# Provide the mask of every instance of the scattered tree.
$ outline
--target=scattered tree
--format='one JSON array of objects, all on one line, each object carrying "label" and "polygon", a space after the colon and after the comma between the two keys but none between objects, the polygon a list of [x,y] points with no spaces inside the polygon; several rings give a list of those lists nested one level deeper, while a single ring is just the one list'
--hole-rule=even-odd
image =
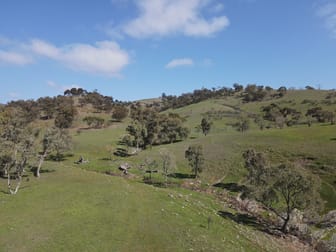
[{"label": "scattered tree", "polygon": [[234,125],[235,128],[242,133],[243,133],[249,129],[250,122],[248,118],[246,117],[240,117],[236,123]]},{"label": "scattered tree", "polygon": [[145,172],[149,174],[149,182],[152,182],[152,175],[153,173],[157,173],[158,172],[157,167],[158,167],[158,163],[157,161],[150,158],[146,158],[145,161],[146,170]]},{"label": "scattered tree", "polygon": [[165,149],[161,149],[160,151],[160,155],[162,162],[162,168],[163,174],[165,178],[165,183],[167,184],[168,177],[169,173],[174,166],[174,159],[172,154]]},{"label": "scattered tree", "polygon": [[124,119],[128,116],[129,110],[126,106],[121,105],[117,105],[113,107],[113,111],[112,118],[117,121],[122,121]]},{"label": "scattered tree", "polygon": [[54,127],[50,128],[47,128],[44,134],[43,134],[41,143],[42,145],[42,150],[40,153],[39,163],[38,164],[35,175],[40,178],[40,171],[43,163],[46,157],[54,151],[56,151],[56,159],[60,158],[61,152],[64,151],[69,150],[69,149],[71,145],[71,139],[67,132],[64,130]]},{"label": "scattered tree", "polygon": [[202,118],[201,122],[201,126],[203,134],[206,136],[209,132],[211,128],[211,123],[208,119],[204,118]]},{"label": "scattered tree", "polygon": [[280,218],[284,221],[281,228],[282,232],[287,232],[287,226],[291,216],[292,211],[296,208],[299,209],[312,211],[322,206],[319,194],[319,183],[317,179],[310,175],[309,175],[300,167],[291,163],[287,163],[272,167],[267,162],[264,155],[253,150],[246,150],[243,154],[245,161],[245,167],[247,168],[248,172],[247,178],[249,187],[254,197],[264,204]]},{"label": "scattered tree", "polygon": [[235,92],[239,92],[243,90],[244,89],[243,85],[240,85],[239,83],[235,83],[234,82],[233,87],[235,91]]},{"label": "scattered tree", "polygon": [[87,123],[89,127],[96,128],[100,128],[104,125],[105,121],[103,118],[95,116],[87,116],[83,118],[83,121]]},{"label": "scattered tree", "polygon": [[203,153],[203,149],[201,145],[191,145],[185,152],[185,157],[189,162],[189,164],[193,172],[194,172],[195,178],[197,178],[199,173],[201,173],[204,167],[204,160]]},{"label": "scattered tree", "polygon": [[71,127],[74,120],[75,116],[77,113],[77,111],[71,98],[72,97],[59,97],[57,101],[58,102],[57,113],[56,117],[55,118],[55,126],[61,129],[65,129]]}]

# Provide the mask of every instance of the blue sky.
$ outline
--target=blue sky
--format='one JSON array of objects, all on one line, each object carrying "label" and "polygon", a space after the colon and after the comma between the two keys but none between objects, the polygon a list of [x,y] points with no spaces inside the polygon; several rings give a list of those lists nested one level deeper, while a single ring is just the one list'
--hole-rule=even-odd
[{"label": "blue sky", "polygon": [[63,93],[64,89],[71,87],[81,87],[90,91],[95,89],[104,94],[122,100],[132,100],[159,96],[164,92],[168,94],[179,94],[203,87],[231,86],[235,81],[244,85],[251,83],[276,87],[283,85],[290,87],[303,88],[307,85],[329,89],[336,88],[336,0],[166,0],[29,0],[0,0],[0,102],[4,103],[13,99],[35,99],[42,96],[53,96]]}]

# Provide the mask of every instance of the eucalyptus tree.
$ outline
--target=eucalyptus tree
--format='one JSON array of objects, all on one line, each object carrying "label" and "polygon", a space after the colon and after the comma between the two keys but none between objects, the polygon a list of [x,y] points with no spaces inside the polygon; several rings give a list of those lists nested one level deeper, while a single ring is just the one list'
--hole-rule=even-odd
[{"label": "eucalyptus tree", "polygon": [[199,173],[202,172],[202,171],[204,167],[204,162],[203,149],[201,145],[192,145],[188,147],[188,148],[185,152],[185,157],[189,162],[189,164],[193,172],[194,172],[195,178],[197,178]]},{"label": "eucalyptus tree", "polygon": [[[0,114],[0,159],[3,172],[7,177],[8,192],[11,194],[16,194],[20,187],[23,175],[30,159],[36,155],[36,142],[39,132],[37,129],[33,128],[31,124],[24,115],[22,110],[18,108],[6,107]],[[12,180],[13,177],[17,181],[16,186],[13,185]]]},{"label": "eucalyptus tree", "polygon": [[311,214],[324,207],[319,194],[319,179],[310,174],[301,167],[294,163],[283,163],[279,165],[270,165],[267,161],[263,153],[259,153],[252,149],[249,149],[242,154],[245,161],[245,166],[248,171],[247,178],[247,184],[252,196],[265,205],[283,221],[281,229],[282,232],[287,232],[287,226],[290,220],[292,211],[296,208]]}]

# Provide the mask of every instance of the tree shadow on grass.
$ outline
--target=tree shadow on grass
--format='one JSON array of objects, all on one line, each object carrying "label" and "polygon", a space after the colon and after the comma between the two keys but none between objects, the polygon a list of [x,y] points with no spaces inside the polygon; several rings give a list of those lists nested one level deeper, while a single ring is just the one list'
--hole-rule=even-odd
[{"label": "tree shadow on grass", "polygon": [[240,185],[236,183],[225,183],[219,182],[221,183],[217,183],[212,186],[220,188],[225,189],[231,192],[245,192],[247,191],[247,187],[243,185]]},{"label": "tree shadow on grass", "polygon": [[162,181],[155,181],[155,179],[152,179],[145,177],[143,180],[144,183],[148,185],[151,185],[155,187],[161,188],[165,188],[174,187],[178,186],[178,183],[175,183],[171,181],[164,182]]},{"label": "tree shadow on grass", "polygon": [[194,179],[195,177],[195,175],[193,174],[175,173],[172,173],[168,175],[168,177],[180,179]]},{"label": "tree shadow on grass", "polygon": [[[43,173],[48,173],[55,172],[55,169],[40,169],[40,173],[42,174]],[[37,167],[33,166],[35,167],[31,167],[30,170],[34,175],[35,177],[37,172]]]},{"label": "tree shadow on grass", "polygon": [[122,157],[128,157],[131,155],[129,155],[127,150],[123,148],[117,148],[115,152],[113,153],[115,156]]},{"label": "tree shadow on grass", "polygon": [[57,155],[56,153],[56,155],[52,154],[53,155],[49,155],[46,159],[46,161],[56,161],[58,162],[67,160],[67,158],[75,156],[72,154],[61,154]]},{"label": "tree shadow on grass", "polygon": [[244,213],[238,213],[234,214],[230,212],[222,211],[218,211],[218,215],[224,218],[225,219],[232,220],[237,223],[252,227],[257,230],[273,235],[280,235],[281,233],[278,229],[278,228],[271,224],[254,216],[249,215]]},{"label": "tree shadow on grass", "polygon": [[330,140],[332,141],[336,141],[336,136],[335,138],[331,138]]}]

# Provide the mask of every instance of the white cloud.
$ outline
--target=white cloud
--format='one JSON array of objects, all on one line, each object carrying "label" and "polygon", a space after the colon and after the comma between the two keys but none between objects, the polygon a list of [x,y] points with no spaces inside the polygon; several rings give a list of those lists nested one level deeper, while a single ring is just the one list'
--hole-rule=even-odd
[{"label": "white cloud", "polygon": [[11,44],[11,41],[7,38],[3,36],[0,35],[0,45],[7,45]]},{"label": "white cloud", "polygon": [[8,93],[8,96],[12,99],[18,99],[20,96],[20,94],[15,92],[12,92]]},{"label": "white cloud", "polygon": [[61,57],[61,53],[60,50],[51,44],[42,40],[36,39],[35,39],[31,41],[31,43],[30,47],[33,52],[37,54],[52,58],[53,59],[57,59]]},{"label": "white cloud", "polygon": [[132,37],[141,38],[153,36],[165,36],[177,34],[183,34],[187,36],[210,36],[224,29],[229,25],[229,21],[227,17],[223,15],[206,18],[202,16],[202,10],[212,1],[206,0],[144,0],[135,2],[140,11],[139,16],[126,24],[121,28],[123,32]]},{"label": "white cloud", "polygon": [[174,59],[169,62],[166,66],[166,68],[173,68],[185,66],[193,66],[194,64],[193,60],[189,58],[181,58],[179,59]]},{"label": "white cloud", "polygon": [[2,64],[21,65],[25,65],[33,63],[33,58],[28,55],[26,55],[21,53],[10,51],[6,51],[0,50],[0,65],[2,62]]},{"label": "white cloud", "polygon": [[216,13],[220,12],[224,10],[224,4],[220,3],[217,3],[212,9],[212,11]]},{"label": "white cloud", "polygon": [[86,72],[102,74],[112,76],[119,75],[120,71],[130,62],[129,56],[126,51],[121,49],[117,43],[110,41],[103,41],[95,43],[95,45],[83,44],[74,44],[61,47],[57,47],[45,41],[35,39],[31,41],[30,47],[31,51],[37,54],[60,62],[72,69]]},{"label": "white cloud", "polygon": [[119,76],[122,69],[130,63],[130,57],[128,52],[120,48],[118,44],[112,41],[100,41],[92,45],[88,44],[74,44],[66,45],[62,47],[58,47],[46,41],[38,39],[33,39],[28,43],[24,43],[11,40],[4,37],[0,36],[0,56],[0,64],[25,65],[33,63],[37,56],[43,56],[61,63],[72,69],[91,73],[95,73],[110,76]]},{"label": "white cloud", "polygon": [[50,87],[54,88],[58,86],[55,82],[49,80],[48,82],[47,80],[47,85]]},{"label": "white cloud", "polygon": [[75,88],[80,88],[82,87],[76,84],[68,85],[62,85],[50,80],[49,80],[46,82],[47,86],[48,86],[61,92],[63,92],[68,89]]},{"label": "white cloud", "polygon": [[336,37],[336,3],[334,2],[330,2],[326,4],[319,7],[317,11],[317,15],[322,18],[324,19],[326,28],[332,33],[332,35]]},{"label": "white cloud", "polygon": [[74,85],[62,86],[61,87],[61,91],[69,90],[73,88],[78,88],[76,89],[81,88],[79,85],[73,84]]}]

